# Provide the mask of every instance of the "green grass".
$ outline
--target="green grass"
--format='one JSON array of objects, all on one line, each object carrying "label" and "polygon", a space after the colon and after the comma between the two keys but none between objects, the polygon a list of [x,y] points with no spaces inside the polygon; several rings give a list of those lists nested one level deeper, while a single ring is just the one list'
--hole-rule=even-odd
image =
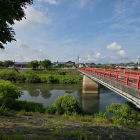
[{"label": "green grass", "polygon": [[21,116],[23,114],[24,116],[25,112],[35,112],[44,113],[45,111],[45,109],[42,103],[31,102],[23,101],[16,100],[14,104],[11,109],[13,109],[17,111],[20,111]]}]

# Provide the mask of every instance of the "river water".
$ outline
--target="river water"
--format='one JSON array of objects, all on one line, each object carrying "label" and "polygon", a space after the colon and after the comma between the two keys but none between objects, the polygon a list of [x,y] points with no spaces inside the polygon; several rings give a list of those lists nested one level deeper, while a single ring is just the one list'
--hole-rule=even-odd
[{"label": "river water", "polygon": [[92,113],[105,112],[106,107],[112,104],[112,103],[116,103],[125,104],[125,103],[127,100],[116,93],[106,88],[100,89],[100,93],[98,94],[83,94],[82,91],[82,85],[80,84],[64,84],[66,85],[60,84],[15,84],[18,86],[22,87],[23,95],[18,99],[21,100],[32,101],[34,102],[43,103],[43,104],[46,108],[48,105],[52,105],[54,103],[55,99],[61,95],[67,94],[71,94],[73,97],[77,99],[84,110],[85,112]]}]

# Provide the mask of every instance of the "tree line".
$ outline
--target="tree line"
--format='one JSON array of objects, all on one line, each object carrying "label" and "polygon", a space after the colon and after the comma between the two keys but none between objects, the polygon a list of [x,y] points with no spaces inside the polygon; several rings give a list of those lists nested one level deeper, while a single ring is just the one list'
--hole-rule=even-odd
[{"label": "tree line", "polygon": [[[29,67],[34,69],[35,68],[44,67],[42,68],[47,68],[51,66],[51,61],[47,59],[46,59],[42,61],[39,61],[36,60],[29,62],[29,66],[28,64]],[[11,60],[5,60],[7,61],[2,62],[4,61],[0,61],[0,67],[12,67],[14,64],[15,63]]]},{"label": "tree line", "polygon": [[34,69],[35,68],[43,67],[44,68],[49,68],[47,67],[51,66],[51,61],[47,59],[46,59],[42,61],[38,61],[36,60],[32,61],[29,63],[29,67]]}]

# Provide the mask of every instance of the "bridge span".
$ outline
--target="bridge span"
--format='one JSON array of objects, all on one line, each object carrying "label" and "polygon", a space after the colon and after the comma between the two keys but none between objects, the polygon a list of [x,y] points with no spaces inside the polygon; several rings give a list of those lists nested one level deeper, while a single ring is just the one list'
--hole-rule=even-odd
[{"label": "bridge span", "polygon": [[134,104],[139,108],[140,108],[140,72],[138,71],[119,70],[111,69],[92,68],[91,68],[78,68],[78,71],[87,77],[96,82],[101,84],[117,93],[125,98]]}]

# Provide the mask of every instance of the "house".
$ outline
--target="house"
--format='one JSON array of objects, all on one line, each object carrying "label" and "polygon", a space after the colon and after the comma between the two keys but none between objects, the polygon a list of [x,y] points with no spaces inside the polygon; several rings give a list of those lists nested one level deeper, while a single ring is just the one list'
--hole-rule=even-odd
[{"label": "house", "polygon": [[138,66],[136,65],[130,65],[125,68],[128,70],[138,70]]},{"label": "house", "polygon": [[85,63],[85,66],[89,68],[92,68],[96,66],[96,64],[94,63]]},{"label": "house", "polygon": [[138,70],[138,67],[135,63],[131,62],[126,64],[127,65],[126,69],[129,70]]},{"label": "house", "polygon": [[81,68],[85,66],[85,64],[83,63],[79,63],[77,64],[79,68]]},{"label": "house", "polygon": [[116,66],[115,69],[126,69],[126,67],[124,66]]},{"label": "house", "polygon": [[52,66],[55,67],[65,67],[66,62],[57,62],[59,61],[52,63]]},{"label": "house", "polygon": [[16,68],[29,68],[29,62],[14,62],[13,66],[11,67]]},{"label": "house", "polygon": [[65,63],[65,67],[68,68],[76,67],[75,66],[75,62],[69,61]]},{"label": "house", "polygon": [[52,63],[52,66],[55,67],[68,68],[76,67],[75,66],[75,62],[70,61],[66,62],[57,62],[59,61]]}]

